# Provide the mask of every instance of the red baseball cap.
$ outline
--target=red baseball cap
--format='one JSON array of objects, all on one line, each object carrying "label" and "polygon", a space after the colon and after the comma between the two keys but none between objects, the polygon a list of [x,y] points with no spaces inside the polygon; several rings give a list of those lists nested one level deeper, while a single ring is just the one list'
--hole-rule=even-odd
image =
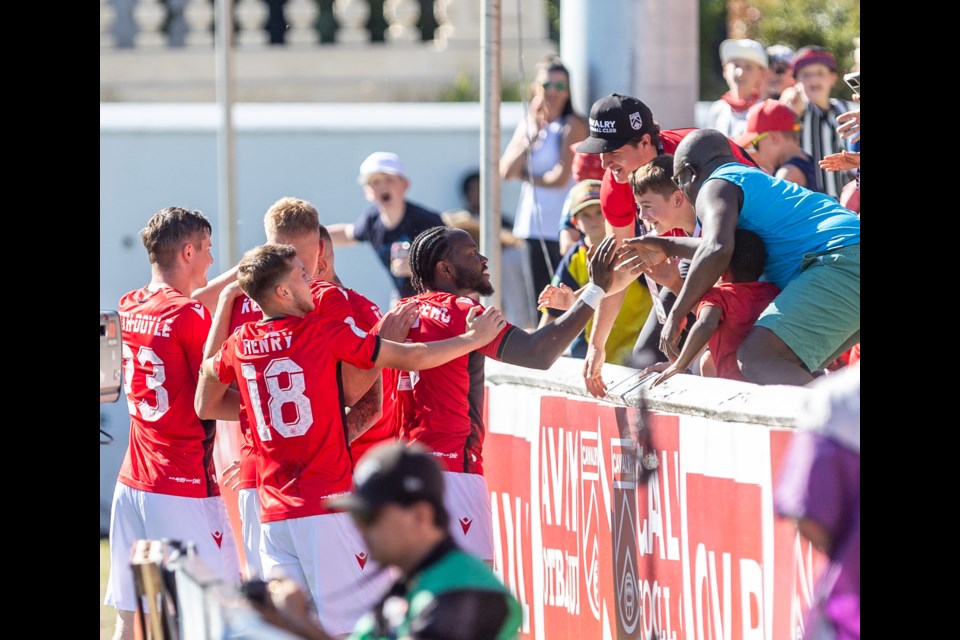
[{"label": "red baseball cap", "polygon": [[786,105],[776,100],[767,99],[749,108],[747,116],[745,131],[734,140],[739,146],[748,147],[763,133],[774,131],[781,131],[786,132],[799,131],[801,126],[797,121],[794,111]]},{"label": "red baseball cap", "polygon": [[585,180],[592,179],[601,180],[604,173],[604,169],[601,165],[600,155],[596,154],[582,153],[576,151],[576,144],[569,146],[574,153],[572,165],[572,174],[574,179],[578,182]]}]

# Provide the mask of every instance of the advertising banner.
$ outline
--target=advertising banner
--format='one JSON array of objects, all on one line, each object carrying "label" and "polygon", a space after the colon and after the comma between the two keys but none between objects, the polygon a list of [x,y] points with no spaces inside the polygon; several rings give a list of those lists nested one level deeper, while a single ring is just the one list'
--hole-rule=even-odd
[{"label": "advertising banner", "polygon": [[773,488],[791,431],[762,425],[733,423],[695,416],[662,414],[512,385],[488,385],[484,465],[493,508],[496,570],[524,607],[523,637],[554,640],[591,638],[696,639],[778,639],[799,637],[815,579],[825,560],[797,535],[792,524],[778,519],[773,513]]}]

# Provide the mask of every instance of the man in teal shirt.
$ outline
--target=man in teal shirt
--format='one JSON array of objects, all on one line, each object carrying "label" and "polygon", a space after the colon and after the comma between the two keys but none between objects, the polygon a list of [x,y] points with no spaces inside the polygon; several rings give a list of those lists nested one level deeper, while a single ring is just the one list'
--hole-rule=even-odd
[{"label": "man in teal shirt", "polygon": [[637,271],[671,257],[692,258],[691,269],[661,332],[661,350],[668,355],[678,355],[678,342],[687,314],[727,268],[733,249],[735,230],[740,227],[758,234],[768,250],[763,279],[777,285],[782,291],[764,312],[737,351],[744,378],[754,383],[803,385],[813,380],[813,372],[826,366],[860,340],[860,219],[827,195],[816,193],[737,162],[724,135],[706,128],[690,134],[679,145],[674,156],[674,181],[693,204],[703,232],[700,238],[643,237],[626,241],[616,268]]}]

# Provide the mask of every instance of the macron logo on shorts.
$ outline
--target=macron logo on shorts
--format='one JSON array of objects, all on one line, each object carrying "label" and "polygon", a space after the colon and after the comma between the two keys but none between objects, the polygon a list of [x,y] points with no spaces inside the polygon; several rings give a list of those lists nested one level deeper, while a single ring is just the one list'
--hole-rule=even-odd
[{"label": "macron logo on shorts", "polygon": [[215,542],[220,549],[222,544],[223,538],[223,533],[219,531],[216,531],[211,534]]},{"label": "macron logo on shorts", "polygon": [[364,552],[354,554],[357,561],[362,571],[363,570],[367,561],[367,554]]},{"label": "macron logo on shorts", "polygon": [[465,536],[467,534],[472,524],[472,519],[468,517],[464,517],[459,520],[459,522]]}]

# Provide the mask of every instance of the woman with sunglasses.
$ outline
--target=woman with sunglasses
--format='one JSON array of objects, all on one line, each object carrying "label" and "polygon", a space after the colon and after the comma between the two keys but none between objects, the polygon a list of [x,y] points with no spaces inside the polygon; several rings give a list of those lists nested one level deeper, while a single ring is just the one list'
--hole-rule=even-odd
[{"label": "woman with sunglasses", "polygon": [[586,120],[574,111],[571,98],[568,70],[557,56],[550,55],[538,64],[526,116],[518,125],[500,160],[500,173],[503,180],[523,180],[513,228],[514,235],[526,241],[529,251],[534,288],[529,297],[532,310],[536,308],[536,294],[550,283],[554,270],[560,259],[559,241],[560,219],[566,194],[573,185],[572,168],[574,153],[570,146],[588,137]]}]

